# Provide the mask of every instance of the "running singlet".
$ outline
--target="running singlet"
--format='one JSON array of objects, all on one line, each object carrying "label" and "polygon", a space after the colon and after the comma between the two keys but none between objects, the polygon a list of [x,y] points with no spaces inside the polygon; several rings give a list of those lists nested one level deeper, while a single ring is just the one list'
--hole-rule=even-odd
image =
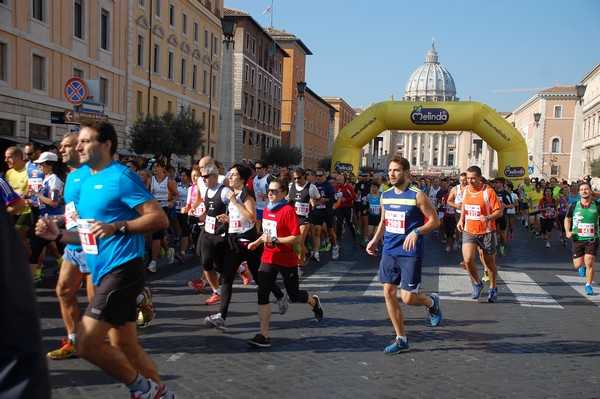
[{"label": "running singlet", "polygon": [[329,214],[333,212],[333,204],[335,201],[335,191],[333,187],[329,182],[326,181],[322,183],[317,183],[316,186],[321,198],[325,198],[329,199],[329,202],[321,204],[316,206],[315,211],[321,214]]},{"label": "running singlet", "polygon": [[584,241],[598,239],[598,221],[599,215],[597,207],[594,203],[586,207],[582,205],[580,201],[571,205],[566,216],[572,219],[572,232],[574,236],[573,239],[576,241]]},{"label": "running singlet", "polygon": [[537,190],[533,190],[528,194],[529,210],[530,213],[539,211],[539,205],[540,201],[543,197],[543,193],[542,191],[538,192]]},{"label": "running singlet", "polygon": [[469,233],[477,235],[489,233],[495,231],[496,229],[494,220],[484,221],[479,220],[481,216],[488,216],[501,207],[498,197],[493,189],[485,183],[480,190],[475,191],[469,186],[466,188],[463,199],[465,212],[464,219],[464,230]]},{"label": "running singlet", "polygon": [[381,195],[380,193],[377,197],[373,197],[371,193],[368,196],[368,207],[369,215],[374,216],[376,217],[381,216]]},{"label": "running singlet", "polygon": [[[14,190],[17,194],[21,195],[27,192],[28,185],[28,178],[27,169],[23,168],[20,172],[14,169],[9,169],[5,175],[5,179]],[[31,208],[28,206],[26,206],[18,212],[17,215],[21,215],[31,213]]]},{"label": "running singlet", "polygon": [[[101,221],[105,223],[110,223],[137,219],[140,215],[134,208],[154,198],[147,189],[138,174],[116,161],[112,161],[106,168],[88,177],[82,184],[79,205],[79,214],[78,225],[84,225],[91,220]],[[80,236],[86,256],[86,260],[91,273],[93,284],[98,286],[105,275],[115,268],[134,259],[143,258],[145,250],[143,234],[135,234],[113,235],[109,237],[96,240],[93,235],[82,233],[80,229]]]},{"label": "running singlet", "polygon": [[556,215],[556,203],[554,199],[546,200],[548,199],[544,198],[540,200],[539,207],[539,208],[541,212],[541,218],[546,219],[551,219],[555,217]]},{"label": "running singlet", "polygon": [[[91,170],[87,165],[82,165],[81,167],[70,172],[67,176],[64,192],[65,206],[65,226],[69,231],[77,228],[78,211],[82,185],[87,178],[91,175]],[[71,244],[66,244],[67,248],[77,251],[82,249],[81,245]]]},{"label": "running singlet", "polygon": [[178,214],[179,213],[180,213],[182,208],[185,208],[187,200],[189,189],[191,185],[187,187],[184,187],[182,182],[177,183],[177,189],[179,193],[179,197],[177,201],[175,203],[175,208]]},{"label": "running singlet", "polygon": [[310,208],[310,199],[311,197],[316,199],[320,198],[319,192],[317,191],[316,187],[309,182],[308,182],[302,187],[298,187],[295,183],[291,183],[289,191],[290,204],[294,207],[295,211],[299,218],[306,218],[309,216]]},{"label": "running singlet", "polygon": [[224,236],[228,229],[227,223],[224,223],[217,220],[217,216],[226,213],[227,207],[229,201],[227,198],[227,194],[231,189],[220,184],[214,189],[207,189],[205,197],[206,214],[205,225],[205,232],[214,235],[220,235]]},{"label": "running singlet", "polygon": [[[229,202],[228,206],[229,222],[228,229],[228,233],[233,234],[231,233],[241,234],[255,228],[255,223],[252,223],[245,218],[239,210],[237,205],[233,202]],[[250,190],[248,188],[244,188],[240,193],[236,195],[236,200],[243,203],[244,199],[250,194]]]},{"label": "running singlet", "polygon": [[424,225],[424,216],[417,206],[417,194],[420,190],[411,185],[404,192],[397,194],[393,188],[381,194],[383,209],[384,207],[385,228],[383,254],[390,255],[397,255],[418,257],[422,257],[424,253],[424,245],[423,236],[419,235],[416,246],[413,250],[409,251],[404,250],[403,245],[407,235],[411,233],[414,229]]},{"label": "running singlet", "polygon": [[466,188],[459,185],[455,187],[456,192],[454,202],[456,204],[460,207],[456,209],[456,213],[459,214],[463,211],[461,211],[461,206],[463,202],[464,198],[464,192]]},{"label": "running singlet", "polygon": [[153,176],[151,182],[151,188],[150,192],[152,193],[159,203],[161,207],[168,207],[168,200],[169,193],[168,186],[169,178],[165,177],[162,182],[158,182],[155,176]]},{"label": "running singlet", "polygon": [[429,191],[429,192],[428,196],[432,203],[436,209],[437,210],[438,201],[437,194],[440,191],[441,187],[442,186],[438,186],[438,188],[436,189],[432,186]]},{"label": "running singlet", "polygon": [[258,175],[254,177],[253,185],[256,198],[256,210],[263,210],[267,206],[268,200],[267,198],[260,198],[259,193],[266,194],[269,185],[273,178],[270,174],[267,173],[261,178],[258,177]]},{"label": "running singlet", "polygon": [[62,194],[64,185],[62,181],[58,177],[56,174],[50,174],[52,175],[45,176],[43,180],[43,185],[41,191],[38,191],[46,197],[51,199],[53,201],[58,201],[58,205],[54,208],[45,204],[40,201],[39,207],[41,216],[47,215],[54,216],[63,215],[63,209],[61,203]]},{"label": "running singlet", "polygon": [[[38,165],[30,161],[26,166],[28,178],[28,189],[38,192],[42,189],[44,177],[44,175],[41,171]],[[31,200],[32,200],[35,208],[39,208],[39,201],[36,196],[31,196]]]},{"label": "running singlet", "polygon": [[441,202],[444,207],[444,217],[454,217],[456,213],[456,209],[453,207],[447,204],[449,193],[445,193],[447,194],[444,194],[441,200]]}]

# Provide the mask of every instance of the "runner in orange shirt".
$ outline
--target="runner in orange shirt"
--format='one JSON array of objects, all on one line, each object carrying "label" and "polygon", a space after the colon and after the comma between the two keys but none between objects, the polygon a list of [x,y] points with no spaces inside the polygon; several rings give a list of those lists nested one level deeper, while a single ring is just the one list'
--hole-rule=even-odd
[{"label": "runner in orange shirt", "polygon": [[503,209],[493,188],[483,183],[480,167],[472,166],[467,169],[467,177],[468,185],[466,189],[461,210],[461,215],[457,225],[458,230],[463,232],[463,238],[462,251],[467,270],[473,282],[473,291],[470,297],[475,300],[480,297],[484,284],[479,277],[475,261],[475,255],[479,246],[483,251],[484,261],[490,272],[490,287],[488,291],[488,302],[497,302],[497,290],[496,283],[497,271],[495,259],[497,241],[494,220],[503,215]]}]

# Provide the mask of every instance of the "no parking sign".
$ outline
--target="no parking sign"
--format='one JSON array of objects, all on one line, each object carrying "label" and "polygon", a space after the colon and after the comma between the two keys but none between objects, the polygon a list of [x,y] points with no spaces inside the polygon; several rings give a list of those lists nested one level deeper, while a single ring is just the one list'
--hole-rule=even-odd
[{"label": "no parking sign", "polygon": [[67,81],[64,87],[64,95],[66,99],[70,104],[75,105],[81,105],[83,101],[87,99],[88,95],[88,87],[85,81],[80,78],[74,77]]}]

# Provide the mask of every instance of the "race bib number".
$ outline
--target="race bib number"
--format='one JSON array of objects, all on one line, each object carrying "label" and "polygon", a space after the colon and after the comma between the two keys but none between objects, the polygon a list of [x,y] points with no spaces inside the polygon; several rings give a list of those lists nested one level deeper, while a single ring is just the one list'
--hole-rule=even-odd
[{"label": "race bib number", "polygon": [[240,214],[230,214],[229,221],[229,233],[239,233],[243,232],[243,223],[242,218]]},{"label": "race bib number", "polygon": [[263,220],[262,228],[264,233],[268,236],[273,237],[277,237],[277,222],[272,220]]},{"label": "race bib number", "polygon": [[578,225],[577,230],[577,235],[580,237],[588,238],[596,236],[595,235],[595,224],[593,223],[581,223],[581,221]]},{"label": "race bib number", "polygon": [[77,227],[77,212],[75,208],[75,205],[73,201],[72,201],[65,205],[65,226],[67,230],[71,230],[72,228]]},{"label": "race bib number", "polygon": [[176,210],[179,211],[186,206],[186,200],[177,200],[175,203]]},{"label": "race bib number", "polygon": [[386,211],[386,218],[385,223],[387,232],[399,234],[405,234],[405,222],[406,212],[396,211]]},{"label": "race bib number", "polygon": [[38,178],[30,177],[28,180],[28,188],[37,192],[42,188],[43,184],[43,180],[42,178]]},{"label": "race bib number", "polygon": [[296,202],[295,205],[295,211],[297,215],[302,216],[308,216],[309,212],[309,203]]},{"label": "race bib number", "polygon": [[465,216],[467,220],[479,220],[479,219],[481,215],[481,207],[478,205],[468,205],[466,203],[464,207],[465,211]]},{"label": "race bib number", "polygon": [[370,205],[369,209],[369,213],[372,215],[379,216],[381,213],[381,206],[379,205]]},{"label": "race bib number", "polygon": [[456,213],[456,209],[454,207],[450,206],[446,206],[446,208],[445,213],[449,215],[452,215]]},{"label": "race bib number", "polygon": [[205,232],[206,232],[210,234],[214,234],[215,232],[216,221],[216,217],[212,216],[206,216],[205,223]]},{"label": "race bib number", "polygon": [[97,255],[98,253],[98,248],[95,236],[90,232],[93,221],[92,219],[77,219],[77,223],[79,235],[81,243],[83,250],[86,254]]}]

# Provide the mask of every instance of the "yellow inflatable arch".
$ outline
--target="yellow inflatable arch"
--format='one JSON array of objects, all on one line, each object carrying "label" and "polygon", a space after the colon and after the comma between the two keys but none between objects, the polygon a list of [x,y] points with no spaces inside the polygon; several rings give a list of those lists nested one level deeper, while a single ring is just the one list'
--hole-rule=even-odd
[{"label": "yellow inflatable arch", "polygon": [[332,170],[340,172],[358,172],[360,160],[360,149],[385,130],[419,131],[473,131],[498,152],[498,176],[503,176],[510,180],[522,182],[523,177],[528,176],[528,153],[526,144],[520,132],[516,129],[500,115],[488,106],[477,102],[421,102],[387,101],[372,105],[346,126],[338,135],[334,143],[332,158]]}]

